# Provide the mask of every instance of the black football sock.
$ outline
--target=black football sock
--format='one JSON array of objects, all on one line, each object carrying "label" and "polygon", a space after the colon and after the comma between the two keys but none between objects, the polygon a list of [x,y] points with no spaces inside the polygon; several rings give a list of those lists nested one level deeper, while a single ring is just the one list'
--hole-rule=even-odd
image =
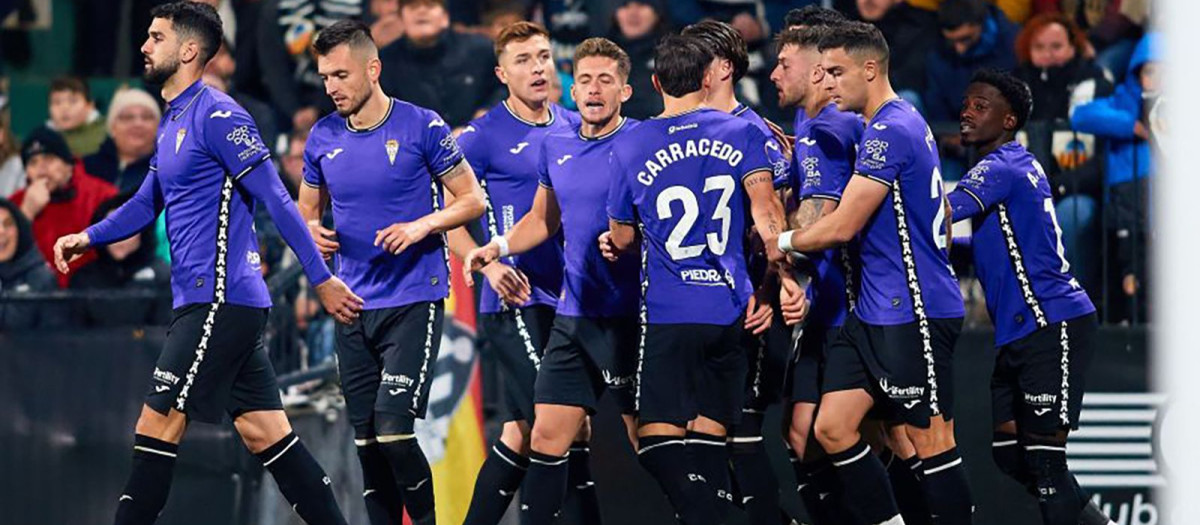
[{"label": "black football sock", "polygon": [[529,467],[529,460],[512,450],[501,441],[497,439],[479,472],[464,525],[496,525],[501,520],[522,482]]},{"label": "black football sock", "polygon": [[1024,448],[1019,441],[1017,435],[1001,432],[994,432],[992,446],[992,454],[994,462],[1001,472],[1018,483],[1032,496],[1037,497],[1037,486],[1034,478],[1025,459]]},{"label": "black football sock", "polygon": [[1025,459],[1036,482],[1039,503],[1044,525],[1075,525],[1079,522],[1083,509],[1090,502],[1076,483],[1074,477],[1068,470],[1065,444],[1032,444],[1025,447]]},{"label": "black football sock", "polygon": [[576,522],[582,525],[601,525],[600,508],[595,485],[590,468],[590,450],[588,442],[576,442],[571,445],[568,457],[568,491],[571,495],[567,500],[567,506],[571,507],[571,512],[577,515]]},{"label": "black football sock", "polygon": [[405,435],[400,439],[380,443],[380,448],[387,459],[395,479],[401,491],[406,510],[414,525],[434,525],[435,521],[435,509],[432,474],[427,460],[415,436]]},{"label": "black football sock", "polygon": [[678,518],[685,525],[699,525],[718,524],[722,522],[718,509],[719,504],[712,489],[705,481],[698,467],[691,462],[683,436],[647,436],[639,438],[638,446],[638,461],[656,480],[666,495]]},{"label": "black football sock", "polygon": [[843,452],[829,454],[829,458],[834,466],[846,500],[853,503],[852,511],[859,521],[868,525],[899,525],[904,523],[897,506],[884,465],[880,461],[871,451],[869,445],[861,440]]},{"label": "black football sock", "polygon": [[372,439],[364,444],[357,446],[357,452],[362,470],[364,486],[363,496],[370,525],[403,525],[403,500],[386,458],[383,454],[377,442]]},{"label": "black football sock", "polygon": [[114,523],[118,525],[149,525],[154,523],[165,504],[169,493],[177,453],[178,445],[141,435],[135,435],[132,469],[123,491],[119,498]]},{"label": "black football sock", "polygon": [[285,499],[292,504],[293,510],[309,525],[346,525],[346,521],[339,508],[331,488],[331,482],[325,472],[294,433],[289,434],[257,455],[265,468],[270,471]]},{"label": "black football sock", "polygon": [[550,455],[532,451],[529,458],[530,464],[523,483],[521,493],[521,521],[523,525],[550,525],[562,507],[567,491],[569,458]]},{"label": "black football sock", "polygon": [[971,525],[974,508],[971,497],[965,466],[955,447],[945,452],[922,460],[923,475],[922,484],[931,515],[936,516],[932,521],[937,525]]},{"label": "black football sock", "polygon": [[811,462],[794,462],[798,486],[798,494],[813,525],[837,525],[841,523],[834,507],[837,501],[835,493],[840,487],[831,463],[824,457],[823,460]]},{"label": "black football sock", "polygon": [[725,437],[692,431],[687,431],[686,436],[686,450],[689,456],[708,486],[713,490],[714,497],[721,503],[718,508],[723,520],[734,505],[731,483],[730,468],[730,454]]},{"label": "black football sock", "polygon": [[779,483],[773,470],[761,435],[758,436],[734,436],[731,448],[731,455],[734,475],[739,491],[740,501],[746,513],[748,522],[754,524],[775,523],[779,514],[780,504]]},{"label": "black football sock", "polygon": [[932,520],[921,480],[923,463],[916,455],[906,459],[896,456],[889,451],[893,458],[888,466],[889,479],[892,485],[896,500],[906,525],[930,525]]}]

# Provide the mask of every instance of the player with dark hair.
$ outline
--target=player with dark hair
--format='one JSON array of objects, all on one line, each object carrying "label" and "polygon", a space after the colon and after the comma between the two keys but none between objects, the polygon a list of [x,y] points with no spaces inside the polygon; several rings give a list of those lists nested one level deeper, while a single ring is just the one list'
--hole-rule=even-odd
[{"label": "player with dark hair", "polygon": [[[768,406],[781,402],[790,347],[790,332],[783,318],[774,273],[768,274],[766,261],[761,257],[748,254],[749,270],[755,290],[748,305],[744,332],[740,342],[748,370],[745,381],[746,397],[742,411],[742,421],[731,430],[729,438],[717,428],[695,423],[689,426],[688,442],[689,450],[701,464],[707,481],[715,487],[720,497],[744,508],[752,522],[770,521],[779,517],[779,486],[763,443],[762,430],[763,419]],[[705,104],[749,121],[768,137],[767,153],[776,186],[784,187],[792,145],[782,129],[766,120],[736,99],[735,86],[749,68],[747,45],[738,32],[728,24],[712,20],[705,20],[684,28],[681,34],[694,38],[705,45],[714,56],[711,66],[713,79]],[[751,228],[747,233],[748,246],[753,246],[758,238]],[[728,467],[732,464],[737,491],[733,490]],[[790,295],[798,303],[804,301],[802,293]],[[708,402],[720,407],[726,400],[716,399]],[[797,304],[792,309],[802,308]]]},{"label": "player with dark hair", "polygon": [[834,26],[847,21],[844,15],[840,12],[836,10],[823,7],[816,3],[790,10],[785,17],[785,29],[789,30],[800,29],[806,27],[811,27]]},{"label": "player with dark hair", "polygon": [[916,109],[896,96],[888,77],[889,48],[878,28],[862,23],[847,23],[825,34],[820,43],[824,81],[839,110],[861,112],[868,123],[858,147],[855,175],[848,182],[836,209],[807,228],[780,235],[780,249],[812,253],[846,244],[857,237],[860,246],[861,290],[836,342],[829,349],[815,429],[818,440],[834,464],[846,496],[861,521],[871,524],[903,524],[885,469],[858,432],[863,419],[873,407],[884,410],[894,426],[889,431],[909,438],[923,467],[922,485],[931,511],[941,524],[970,524],[973,510],[965,469],[954,442],[952,370],[953,351],[964,316],[963,300],[946,252],[947,213],[934,137]]},{"label": "player with dark hair", "polygon": [[283,410],[275,377],[262,338],[271,298],[261,272],[257,238],[253,228],[254,200],[261,201],[294,251],[325,308],[342,324],[356,319],[363,303],[339,278],[331,276],[272,163],[249,115],[230,98],[200,81],[205,64],[220,46],[221,20],[208,4],[181,1],[156,7],[142,51],[146,61],[145,81],[160,84],[168,107],[159,126],[158,143],[149,174],[132,199],[87,231],[62,237],[55,243],[55,264],[60,270],[90,247],[103,246],[142,232],[164,209],[168,210],[167,236],[171,249],[174,316],[135,430],[133,467],[117,504],[116,525],[153,524],[166,502],[179,442],[190,420],[219,423],[227,412],[249,450],[260,458],[295,511],[309,524],[345,524],[325,473],[293,432]]},{"label": "player with dark hair", "polygon": [[[522,254],[498,259],[480,269],[487,283],[480,292],[480,329],[503,372],[509,417],[480,472],[467,523],[490,525],[499,522],[529,467],[530,426],[534,418],[534,386],[546,343],[549,338],[563,282],[563,249],[561,232]],[[482,222],[485,244],[503,238],[532,207],[539,186],[537,168],[543,139],[550,133],[574,131],[579,125],[579,116],[554,103],[550,97],[550,83],[555,74],[548,33],[541,26],[528,22],[517,22],[502,29],[494,44],[498,63],[496,74],[509,91],[509,97],[464,128],[458,142],[484,188],[486,208]],[[463,227],[449,233],[451,251],[463,259],[478,246]],[[586,469],[587,461],[582,461],[576,469]],[[590,479],[588,471],[575,474]],[[582,450],[575,459],[585,457]]]},{"label": "player with dark hair", "polygon": [[[443,119],[435,112],[389,97],[379,84],[382,65],[367,24],[346,18],[322,30],[313,46],[318,71],[337,110],[315,123],[304,150],[304,182],[299,191],[298,206],[325,257],[337,256],[338,272],[366,301],[359,319],[337,328],[336,341],[341,382],[363,475],[366,509],[372,525],[401,525],[405,508],[414,524],[434,524],[434,496],[430,467],[414,433],[414,420],[424,417],[441,340],[445,298],[449,295],[448,251],[442,233],[478,218],[484,210],[482,191]],[[335,231],[320,226],[326,204],[332,203]],[[441,187],[454,196],[452,204],[441,206]]]},{"label": "player with dark hair", "polygon": [[565,271],[563,292],[537,379],[535,393],[536,415],[530,446],[531,463],[522,487],[521,511],[523,524],[549,524],[562,506],[568,486],[575,487],[587,502],[582,509],[582,523],[600,523],[599,508],[590,479],[577,478],[588,458],[588,416],[596,412],[598,398],[606,392],[613,395],[632,438],[636,430],[633,404],[638,338],[638,264],[631,256],[609,264],[602,256],[596,238],[609,229],[605,205],[611,174],[607,168],[611,148],[639,124],[620,115],[622,104],[633,92],[627,81],[631,59],[620,47],[605,38],[590,38],[576,46],[571,94],[581,110],[582,125],[577,131],[552,133],[543,141],[538,163],[539,185],[531,210],[505,235],[470,253],[466,261],[468,272],[510,254],[520,254],[543,243],[561,229],[564,235]]},{"label": "player with dark hair", "polygon": [[1034,156],[1014,139],[1032,112],[1032,96],[1026,84],[1010,74],[992,70],[981,70],[974,75],[965,94],[960,119],[963,144],[976,146],[981,159],[948,196],[955,221],[973,218],[972,256],[996,328],[995,341],[998,351],[992,382],[993,418],[995,426],[992,454],[1001,471],[1021,483],[1039,502],[1043,522],[1047,525],[1108,525],[1111,520],[1091,502],[1067,467],[1066,443],[1069,432],[1078,426],[1087,368],[1090,364],[1097,323],[1094,305],[1070,272],[1045,172]]},{"label": "player with dark hair", "polygon": [[703,105],[713,84],[712,53],[692,36],[667,36],[656,49],[654,82],[664,97],[664,114],[639,125],[613,146],[611,159],[614,176],[608,204],[610,234],[601,238],[603,250],[615,256],[631,249],[640,230],[644,330],[639,351],[637,389],[639,462],[657,479],[682,522],[689,525],[723,522],[715,490],[705,481],[704,470],[684,447],[688,423],[723,434],[740,420],[746,367],[738,342],[744,325],[743,316],[752,292],[744,249],[746,218],[751,215],[772,262],[783,260],[773,243],[783,225],[783,209],[774,191],[772,169],[767,157],[767,136],[747,121]]},{"label": "player with dark hair", "polygon": [[[790,30],[779,34],[777,66],[770,77],[778,88],[781,107],[798,109],[794,157],[789,172],[789,184],[798,204],[789,215],[789,228],[807,229],[819,219],[836,209],[853,172],[856,145],[862,134],[862,122],[856,114],[838,110],[829,92],[823,88],[819,42],[828,28],[819,25]],[[832,465],[812,435],[812,427],[821,393],[820,384],[825,351],[836,338],[858,292],[855,245],[851,244],[811,254],[807,268],[812,276],[813,302],[792,365],[789,398],[791,405],[786,434],[801,498],[814,525],[842,523],[847,520]]]}]

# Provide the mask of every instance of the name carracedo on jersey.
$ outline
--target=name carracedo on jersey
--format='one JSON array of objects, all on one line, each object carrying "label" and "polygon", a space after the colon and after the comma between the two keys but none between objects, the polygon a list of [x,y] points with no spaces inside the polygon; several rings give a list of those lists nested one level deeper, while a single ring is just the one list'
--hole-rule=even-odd
[{"label": "name carracedo on jersey", "polygon": [[719,140],[703,138],[696,140],[690,139],[682,143],[671,143],[666,147],[655,152],[653,158],[645,160],[645,170],[638,173],[637,178],[639,182],[646,186],[652,185],[659,173],[673,163],[685,158],[709,156],[726,162],[732,167],[736,167],[743,159],[743,153],[732,146]]}]

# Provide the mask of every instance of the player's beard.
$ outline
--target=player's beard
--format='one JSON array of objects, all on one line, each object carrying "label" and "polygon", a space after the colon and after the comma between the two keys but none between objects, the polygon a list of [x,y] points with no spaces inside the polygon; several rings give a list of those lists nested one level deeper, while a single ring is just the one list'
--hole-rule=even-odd
[{"label": "player's beard", "polygon": [[362,90],[361,98],[355,99],[351,98],[351,104],[345,109],[338,108],[337,111],[341,117],[346,118],[359,112],[370,98],[372,91],[369,85]]},{"label": "player's beard", "polygon": [[180,61],[176,57],[157,65],[147,65],[143,74],[143,79],[146,83],[154,85],[162,85],[177,72],[180,66]]}]

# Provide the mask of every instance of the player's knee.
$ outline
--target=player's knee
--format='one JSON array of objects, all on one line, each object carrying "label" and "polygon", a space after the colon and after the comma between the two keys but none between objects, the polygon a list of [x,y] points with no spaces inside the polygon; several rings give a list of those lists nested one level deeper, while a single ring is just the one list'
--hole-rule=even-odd
[{"label": "player's knee", "polygon": [[838,418],[822,414],[817,419],[813,428],[817,440],[825,450],[841,451],[848,448],[858,441],[859,437],[857,430],[847,422]]},{"label": "player's knee", "polygon": [[163,415],[144,404],[135,427],[136,434],[142,435],[166,442],[178,444],[181,440],[186,426],[186,418],[185,414],[171,409],[167,415]]},{"label": "player's knee", "polygon": [[803,422],[793,419],[792,423],[784,430],[784,437],[787,442],[800,458],[802,457],[812,434],[812,422]]},{"label": "player's knee", "polygon": [[559,456],[566,454],[576,434],[575,429],[570,429],[554,428],[550,425],[535,423],[530,434],[530,448],[544,454]]},{"label": "player's knee", "polygon": [[591,420],[589,416],[588,418],[585,418],[574,438],[574,442],[590,442],[592,432],[591,429]]},{"label": "player's knee", "polygon": [[256,454],[267,449],[289,434],[292,430],[282,410],[274,410],[272,411],[259,411],[242,414],[234,419],[234,424],[236,429],[247,449]]},{"label": "player's knee", "polygon": [[952,428],[944,423],[932,422],[929,428],[920,428],[912,426],[906,426],[906,435],[919,457],[924,458],[932,457],[956,447],[955,443]]},{"label": "player's knee", "polygon": [[529,427],[522,422],[514,421],[508,421],[502,427],[500,441],[511,450],[516,451],[523,456],[528,456],[530,444]]},{"label": "player's knee", "polygon": [[687,426],[689,431],[697,432],[714,436],[723,436],[727,435],[727,428],[722,424],[712,419],[700,415]]}]

